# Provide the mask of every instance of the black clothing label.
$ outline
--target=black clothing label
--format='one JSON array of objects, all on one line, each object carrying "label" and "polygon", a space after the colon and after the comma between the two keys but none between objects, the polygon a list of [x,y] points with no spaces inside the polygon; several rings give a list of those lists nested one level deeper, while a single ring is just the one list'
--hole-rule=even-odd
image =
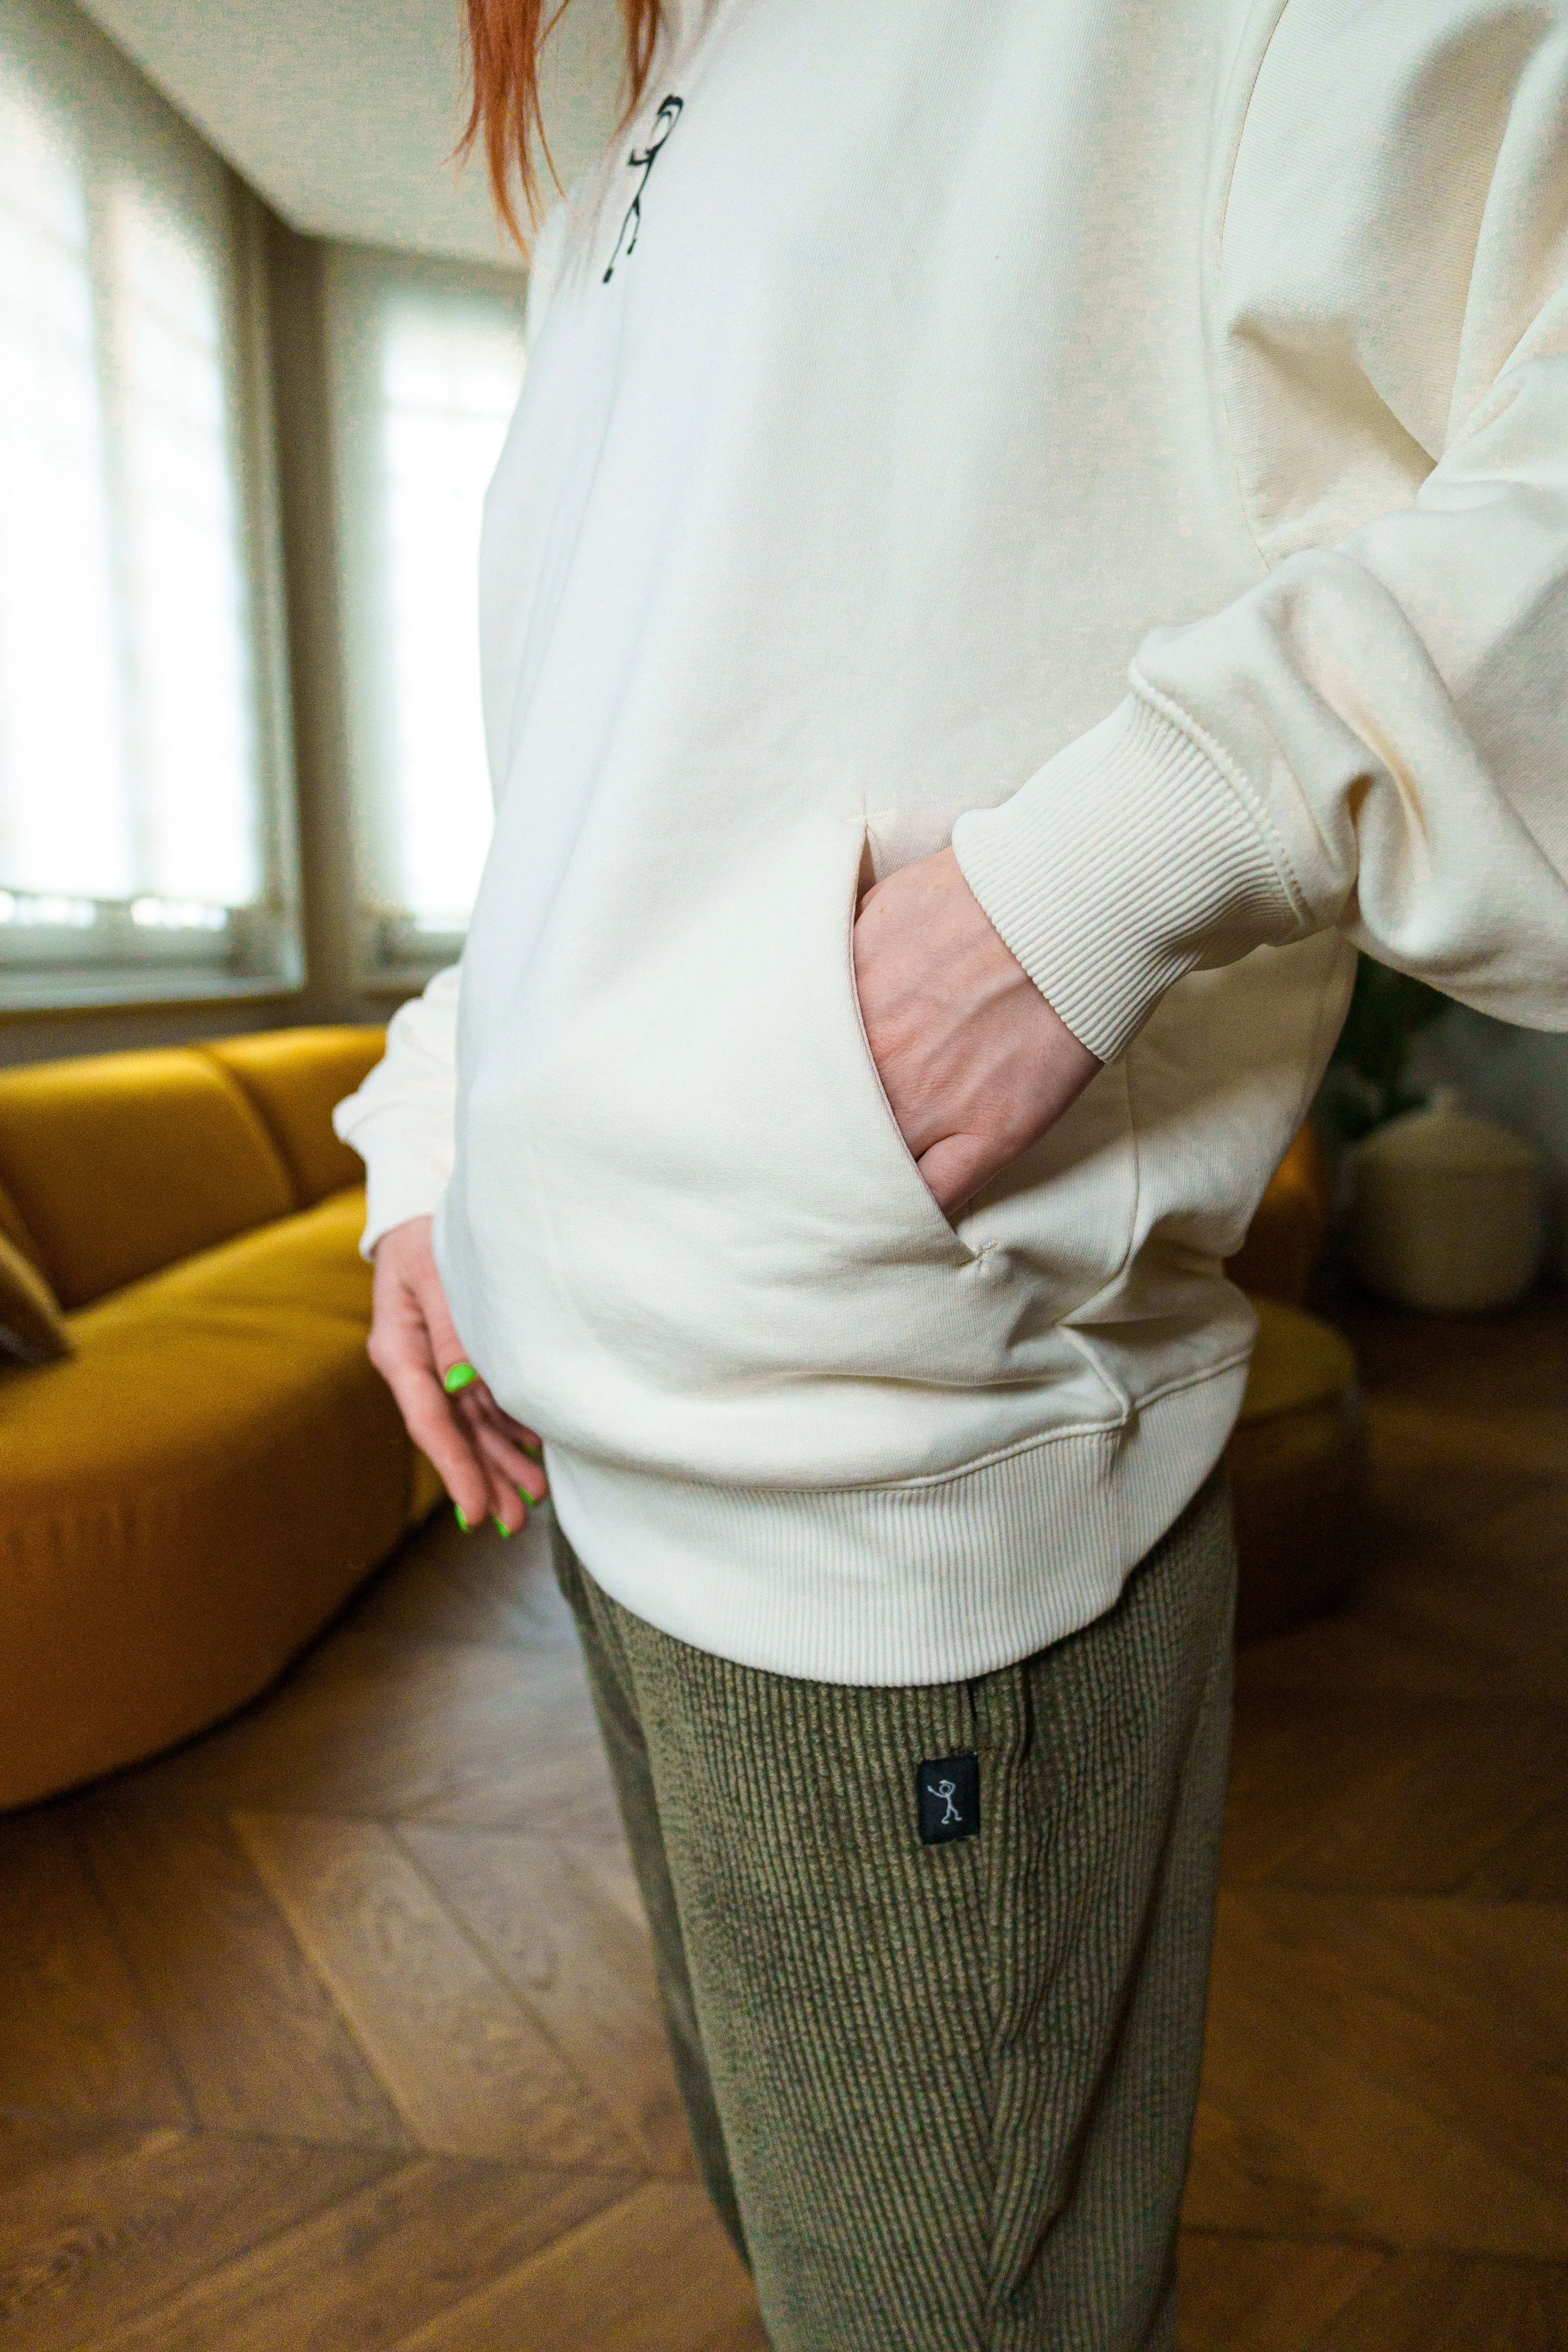
[{"label": "black clothing label", "polygon": [[920,1836],[923,1843],[939,1844],[978,1834],[981,1827],[979,1757],[973,1753],[921,1762],[917,1774]]}]

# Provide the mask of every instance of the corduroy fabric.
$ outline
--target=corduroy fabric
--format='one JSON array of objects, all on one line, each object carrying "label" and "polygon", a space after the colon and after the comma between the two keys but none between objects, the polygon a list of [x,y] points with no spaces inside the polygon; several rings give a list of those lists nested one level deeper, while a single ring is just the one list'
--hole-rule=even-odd
[{"label": "corduroy fabric", "polygon": [[[1173,2246],[1198,2074],[1227,1737],[1234,1559],[1224,1486],[1211,1479],[1099,1621],[1024,1662],[969,1682],[889,1689],[819,1684],[773,1675],[679,1643],[610,1600],[557,1537],[558,1572],[576,1616],[655,1942],[676,2060],[706,2178],[722,2218],[749,2254],[774,2352],[1162,2352],[1173,2343]],[[919,1843],[914,1780],[921,1760],[974,1750],[981,1759],[981,1835],[932,1848]]]}]

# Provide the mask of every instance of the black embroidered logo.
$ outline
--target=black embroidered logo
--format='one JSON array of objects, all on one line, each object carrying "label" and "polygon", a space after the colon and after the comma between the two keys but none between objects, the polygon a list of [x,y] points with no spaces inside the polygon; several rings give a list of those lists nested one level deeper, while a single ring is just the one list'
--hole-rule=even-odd
[{"label": "black embroidered logo", "polygon": [[672,93],[665,98],[658,110],[647,146],[642,151],[633,151],[628,157],[628,168],[640,170],[642,175],[627,211],[602,282],[608,284],[619,261],[628,257],[635,249],[640,226],[642,201],[651,172],[683,109],[684,100]]},{"label": "black embroidered logo", "polygon": [[947,1843],[978,1834],[981,1826],[979,1757],[973,1753],[921,1762],[917,1775],[920,1837],[927,1845]]}]

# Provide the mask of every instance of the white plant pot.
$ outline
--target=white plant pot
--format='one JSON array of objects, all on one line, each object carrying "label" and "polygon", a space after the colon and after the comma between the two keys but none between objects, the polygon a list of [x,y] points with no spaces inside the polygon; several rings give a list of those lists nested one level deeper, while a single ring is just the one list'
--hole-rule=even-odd
[{"label": "white plant pot", "polygon": [[1487,1312],[1512,1305],[1531,1286],[1539,1272],[1544,1235],[1544,1182],[1541,1155],[1519,1135],[1465,1111],[1456,1092],[1444,1088],[1427,1108],[1393,1119],[1352,1151],[1350,1242],[1354,1268],[1370,1287],[1396,1304],[1439,1315]]}]

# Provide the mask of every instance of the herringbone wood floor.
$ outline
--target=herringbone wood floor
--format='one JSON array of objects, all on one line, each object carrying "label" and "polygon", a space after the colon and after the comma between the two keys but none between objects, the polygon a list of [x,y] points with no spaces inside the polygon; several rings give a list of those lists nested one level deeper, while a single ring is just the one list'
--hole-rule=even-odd
[{"label": "herringbone wood floor", "polygon": [[[647,1949],[572,1643],[536,1538],[461,1538],[447,1520],[428,1528],[270,1699],[179,1755],[0,1827],[0,2352],[737,2352],[763,2343],[747,2286],[698,2189],[658,2028]],[[1568,1318],[1560,1303],[1487,1324],[1440,1327],[1351,1308],[1370,1390],[1378,1492],[1366,1586],[1352,1607],[1245,1655],[1207,2074],[1185,2238],[1184,2352],[1563,2352],[1568,2336]]]}]

